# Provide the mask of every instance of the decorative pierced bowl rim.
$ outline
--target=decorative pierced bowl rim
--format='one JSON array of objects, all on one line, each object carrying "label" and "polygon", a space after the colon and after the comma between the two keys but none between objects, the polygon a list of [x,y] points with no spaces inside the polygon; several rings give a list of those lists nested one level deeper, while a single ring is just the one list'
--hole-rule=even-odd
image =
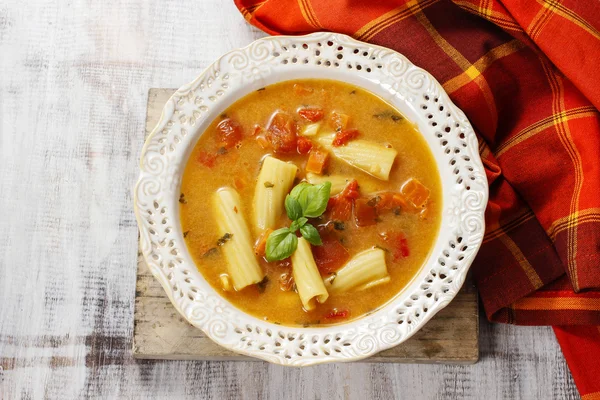
[{"label": "decorative pierced bowl rim", "polygon": [[[439,83],[427,72],[411,63],[407,58],[393,50],[357,41],[348,36],[334,33],[316,33],[304,36],[280,36],[260,39],[243,48],[226,53],[193,81],[177,90],[165,105],[159,122],[146,141],[142,151],[139,179],[134,191],[134,208],[140,232],[142,253],[150,270],[162,286],[176,309],[191,323],[220,345],[235,352],[284,365],[302,366],[330,362],[359,360],[404,342],[453,299],[460,289],[482,241],[484,233],[484,213],[488,196],[487,181],[478,151],[478,141],[464,113],[454,105]],[[442,219],[438,237],[429,257],[417,276],[389,303],[368,315],[343,324],[306,328],[277,325],[246,314],[231,304],[209,285],[197,269],[186,247],[179,219],[179,199],[182,174],[192,149],[210,122],[232,103],[248,93],[275,82],[301,78],[332,79],[351,83],[376,94],[395,106],[418,127],[433,153],[442,181]]]}]

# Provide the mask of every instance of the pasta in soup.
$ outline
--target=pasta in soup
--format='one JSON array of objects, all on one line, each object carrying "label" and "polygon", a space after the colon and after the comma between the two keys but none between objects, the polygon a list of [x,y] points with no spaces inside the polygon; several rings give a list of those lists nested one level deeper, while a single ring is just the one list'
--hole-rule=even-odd
[{"label": "pasta in soup", "polygon": [[208,282],[230,302],[245,312],[274,323],[289,325],[318,326],[339,323],[360,317],[378,308],[396,296],[417,273],[426,260],[436,239],[441,217],[441,182],[432,154],[413,124],[394,108],[373,94],[348,84],[330,80],[294,80],[271,85],[250,94],[234,103],[207,128],[193,150],[183,175],[180,203],[181,222],[187,246],[198,268]]}]

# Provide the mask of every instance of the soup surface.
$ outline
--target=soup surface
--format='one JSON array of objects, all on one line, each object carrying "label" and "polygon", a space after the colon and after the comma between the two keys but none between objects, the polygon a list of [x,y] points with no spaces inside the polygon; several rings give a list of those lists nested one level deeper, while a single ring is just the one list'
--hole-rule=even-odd
[{"label": "soup surface", "polygon": [[[233,104],[209,126],[194,148],[183,175],[180,203],[181,221],[187,246],[199,270],[214,288],[238,308],[259,318],[284,325],[319,326],[344,322],[375,310],[397,295],[419,271],[429,254],[437,236],[441,215],[441,182],[432,154],[416,128],[395,109],[378,97],[358,87],[331,80],[294,80],[268,86],[246,96]],[[317,217],[302,208],[297,216],[304,215],[296,225],[312,225],[315,229],[295,230],[292,234],[298,237],[297,256],[267,263],[268,256],[284,257],[295,240],[286,233],[292,222],[283,204],[285,199],[276,194],[285,180],[275,171],[273,182],[265,180],[261,168],[267,167],[267,157],[296,165],[284,194],[306,180],[326,192],[325,182],[331,182],[325,211]],[[247,224],[251,245],[237,225],[223,225],[223,216],[232,210],[218,211],[218,204],[225,204],[216,195],[221,187],[239,195],[231,219],[239,218]],[[238,274],[248,266],[235,258],[252,247],[252,259],[245,264],[256,264],[253,277],[259,274],[258,283],[244,285]],[[304,266],[310,274],[316,264],[320,281],[307,282],[300,275],[301,248],[312,248],[312,254]],[[277,230],[283,228],[286,242],[275,248],[265,241]],[[277,215],[268,228],[256,222],[261,212],[272,213],[274,208]],[[367,257],[365,251],[376,261],[354,262],[355,273],[346,268],[356,255]],[[268,209],[256,196],[265,196],[280,203]],[[301,296],[311,290],[322,293],[306,301]],[[323,244],[302,246],[304,232],[311,241]],[[323,293],[323,279],[327,292]]]}]

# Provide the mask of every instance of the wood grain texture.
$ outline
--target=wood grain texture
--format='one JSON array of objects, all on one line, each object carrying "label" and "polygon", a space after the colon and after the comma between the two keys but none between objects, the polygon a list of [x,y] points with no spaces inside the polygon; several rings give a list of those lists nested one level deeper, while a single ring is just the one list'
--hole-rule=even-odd
[{"label": "wood grain texture", "polygon": [[336,364],[299,369],[286,368],[258,362],[221,362],[136,360],[131,356],[136,268],[137,229],[132,209],[132,196],[143,139],[148,88],[155,87],[178,87],[191,80],[223,52],[243,46],[264,35],[246,24],[230,0],[75,0],[0,1],[0,255],[0,399],[160,398],[231,399],[485,399],[579,399],[563,357],[550,328],[493,325],[480,318],[480,361],[473,365],[430,365],[375,363]]},{"label": "wood grain texture", "polygon": [[[209,360],[255,360],[250,357],[238,355],[219,346],[183,319],[171,304],[160,285],[152,276],[143,258],[138,253],[138,264],[135,299],[133,347],[133,356],[140,359]],[[422,329],[404,344],[382,352],[365,360],[366,362],[445,363],[475,363],[479,357],[478,329],[479,325],[478,302],[476,291],[470,279],[449,306],[438,314]],[[158,122],[164,105],[176,89],[161,89],[153,88],[149,90],[146,123],[146,137]]]}]

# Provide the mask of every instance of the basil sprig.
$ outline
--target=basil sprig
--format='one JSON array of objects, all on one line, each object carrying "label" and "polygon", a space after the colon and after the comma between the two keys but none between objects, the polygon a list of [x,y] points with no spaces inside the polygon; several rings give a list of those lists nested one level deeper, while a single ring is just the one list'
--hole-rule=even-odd
[{"label": "basil sprig", "polygon": [[290,193],[286,196],[285,203],[286,212],[288,216],[292,221],[291,225],[277,230],[271,233],[267,239],[266,246],[266,258],[268,262],[282,260],[291,256],[296,249],[298,244],[298,239],[295,232],[299,230],[301,235],[310,243],[314,245],[321,245],[322,243],[320,236],[316,228],[312,225],[308,223],[308,218],[316,218],[323,214],[326,208],[330,196],[331,182],[325,182],[318,185],[313,185],[303,182],[294,187]]}]

